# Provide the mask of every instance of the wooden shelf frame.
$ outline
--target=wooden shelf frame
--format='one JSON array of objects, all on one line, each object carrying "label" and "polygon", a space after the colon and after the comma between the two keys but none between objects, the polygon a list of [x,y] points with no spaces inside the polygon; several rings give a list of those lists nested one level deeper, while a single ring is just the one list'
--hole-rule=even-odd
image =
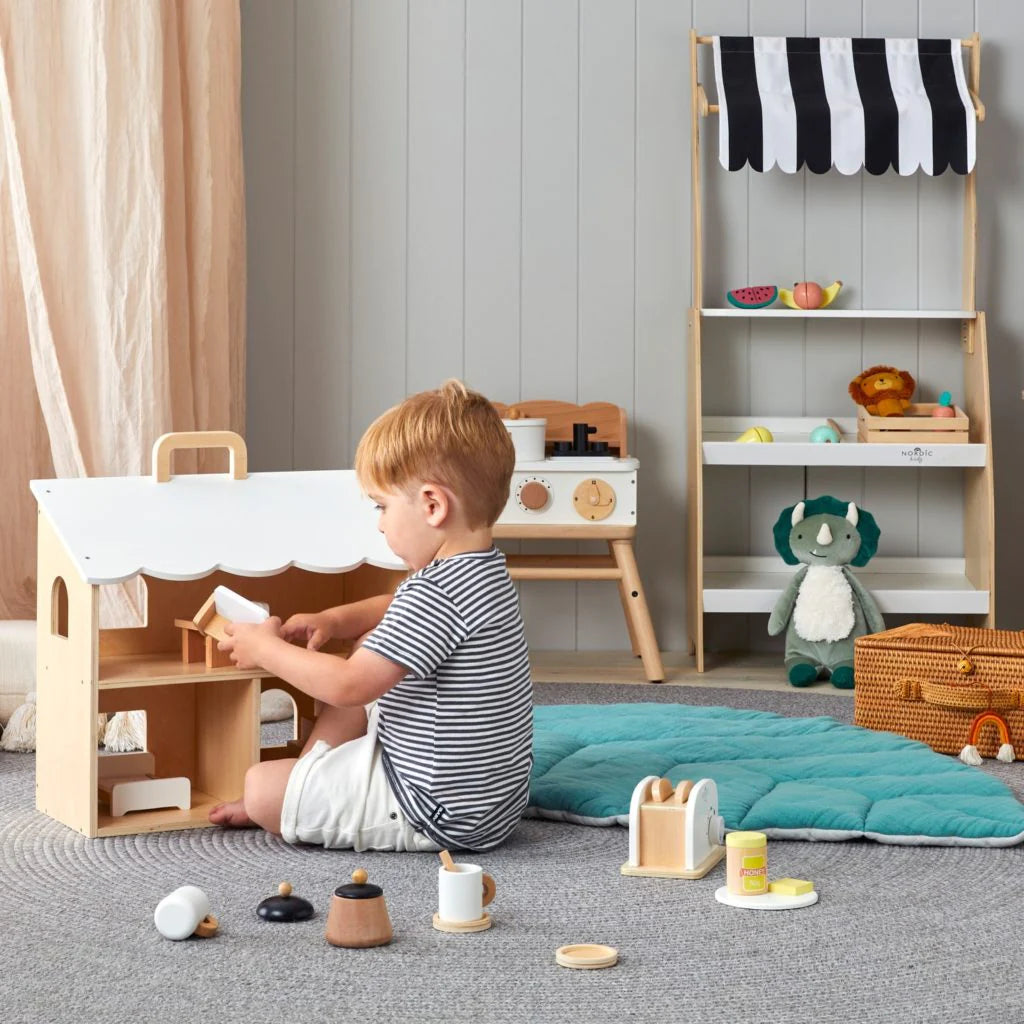
[{"label": "wooden shelf frame", "polygon": [[[703,196],[701,172],[700,119],[718,113],[718,105],[710,103],[698,76],[698,46],[713,44],[713,38],[690,31],[692,234],[692,303],[688,316],[688,385],[689,413],[687,551],[687,610],[690,644],[698,673],[705,670],[705,594],[716,611],[720,591],[729,591],[734,611],[744,610],[744,601],[735,598],[747,590],[741,573],[734,587],[706,586],[705,575],[711,559],[704,546],[704,465],[886,465],[892,454],[859,452],[824,455],[808,451],[797,441],[767,451],[772,445],[743,445],[753,451],[738,453],[728,444],[709,450],[705,442],[702,403],[701,352],[705,319],[738,317],[774,319],[890,319],[959,321],[964,381],[963,407],[971,421],[971,444],[950,446],[965,450],[945,458],[962,458],[964,478],[963,571],[951,586],[900,588],[902,604],[912,615],[933,607],[940,613],[973,615],[979,625],[995,625],[994,487],[987,340],[985,314],[976,309],[977,220],[976,168],[964,176],[961,309],[955,310],[898,309],[746,310],[705,306],[703,258]],[[960,41],[968,56],[967,86],[979,122],[985,119],[985,108],[980,98],[981,37],[978,33]],[[805,462],[787,461],[805,454],[811,457]],[[748,426],[758,421],[744,416]],[[723,582],[713,576],[708,583]]]}]

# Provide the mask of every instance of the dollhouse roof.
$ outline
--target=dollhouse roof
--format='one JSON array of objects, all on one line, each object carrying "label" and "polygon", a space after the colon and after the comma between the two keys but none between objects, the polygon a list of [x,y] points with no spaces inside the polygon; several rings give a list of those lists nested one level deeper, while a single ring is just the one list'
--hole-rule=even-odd
[{"label": "dollhouse roof", "polygon": [[31,481],[30,488],[87,583],[97,585],[118,583],[141,573],[157,578],[182,581],[200,578],[219,570],[243,576],[270,576],[290,566],[317,572],[342,572],[366,563],[388,569],[406,568],[379,533],[373,502],[362,494],[351,469],[334,471],[254,473],[241,480],[215,474],[177,475],[160,484],[151,477],[99,477]]}]

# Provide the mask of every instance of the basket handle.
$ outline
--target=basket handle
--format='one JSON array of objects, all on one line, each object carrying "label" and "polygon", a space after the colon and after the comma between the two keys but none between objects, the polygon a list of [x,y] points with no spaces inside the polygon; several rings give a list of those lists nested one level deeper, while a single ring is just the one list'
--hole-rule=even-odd
[{"label": "basket handle", "polygon": [[894,692],[897,698],[906,701],[921,701],[938,707],[971,711],[991,709],[1011,710],[1020,707],[1020,695],[1018,691],[992,688],[979,685],[944,684],[910,678],[902,678],[894,685]]},{"label": "basket handle", "polygon": [[158,438],[154,445],[152,455],[153,476],[156,483],[168,482],[171,478],[171,459],[173,451],[181,449],[227,448],[230,456],[229,475],[236,480],[246,479],[247,473],[247,451],[244,439],[237,432],[225,431],[199,431],[167,433]]}]

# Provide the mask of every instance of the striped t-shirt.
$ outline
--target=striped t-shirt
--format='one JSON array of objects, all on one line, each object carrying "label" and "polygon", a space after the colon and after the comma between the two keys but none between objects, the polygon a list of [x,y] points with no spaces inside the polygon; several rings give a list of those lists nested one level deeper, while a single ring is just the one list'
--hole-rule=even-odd
[{"label": "striped t-shirt", "polygon": [[502,552],[493,548],[437,560],[408,577],[398,588],[384,618],[364,642],[364,647],[406,668],[409,674],[378,700],[378,736],[388,780],[403,811],[414,828],[442,846],[484,851],[501,843],[515,827],[527,803],[532,757],[532,682],[519,604]]}]

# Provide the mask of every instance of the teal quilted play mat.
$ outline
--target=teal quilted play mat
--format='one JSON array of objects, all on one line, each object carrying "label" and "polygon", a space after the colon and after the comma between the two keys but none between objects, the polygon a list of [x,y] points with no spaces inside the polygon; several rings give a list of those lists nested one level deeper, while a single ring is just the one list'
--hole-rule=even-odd
[{"label": "teal quilted play mat", "polygon": [[728,829],[758,830],[779,838],[829,840],[864,838],[895,844],[1007,846],[1024,841],[1024,807],[999,779],[895,734],[869,731],[825,717],[791,718],[765,712],[709,707],[644,703],[609,705],[557,705],[535,707],[534,768],[527,816],[598,825],[627,824],[631,794],[637,782],[647,775],[668,776],[670,780],[712,778],[718,788],[720,811]]}]

